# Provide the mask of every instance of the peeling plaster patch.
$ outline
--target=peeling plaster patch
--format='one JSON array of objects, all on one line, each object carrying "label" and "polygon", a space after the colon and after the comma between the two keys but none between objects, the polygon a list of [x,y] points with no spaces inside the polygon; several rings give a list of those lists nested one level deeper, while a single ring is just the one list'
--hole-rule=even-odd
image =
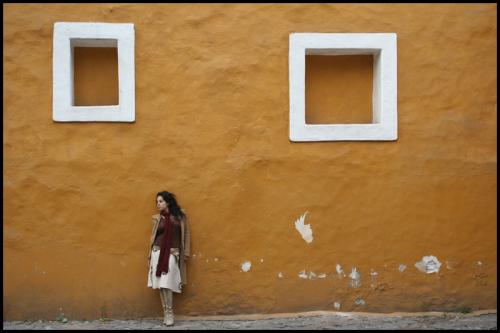
[{"label": "peeling plaster patch", "polygon": [[318,278],[319,278],[321,279],[326,278],[327,274],[323,273],[319,274]]},{"label": "peeling plaster patch", "polygon": [[218,261],[219,259],[218,258],[214,258],[214,261]]},{"label": "peeling plaster patch", "polygon": [[264,261],[264,259],[261,258],[260,261],[262,264]]},{"label": "peeling plaster patch", "polygon": [[251,266],[251,262],[249,261],[245,261],[241,266],[241,270],[244,272],[248,272],[250,270]]},{"label": "peeling plaster patch", "polygon": [[354,267],[349,275],[349,276],[351,279],[349,286],[352,288],[359,288],[361,285],[360,273],[359,273],[355,267]]},{"label": "peeling plaster patch", "polygon": [[337,310],[340,310],[341,304],[337,302],[335,302],[334,304],[334,308]]},{"label": "peeling plaster patch", "polygon": [[366,304],[364,300],[360,298],[356,299],[354,303],[357,305],[364,305]]},{"label": "peeling plaster patch", "polygon": [[307,243],[311,243],[313,241],[312,230],[310,226],[310,224],[305,225],[304,222],[306,214],[307,216],[308,211],[306,211],[300,218],[295,221],[295,227],[302,237]]},{"label": "peeling plaster patch", "polygon": [[279,278],[283,278],[283,274],[280,272],[279,271],[278,276]]},{"label": "peeling plaster patch", "polygon": [[477,261],[477,265],[480,266],[484,265],[483,264],[481,261]]},{"label": "peeling plaster patch", "polygon": [[370,273],[371,277],[371,286],[373,289],[376,285],[376,279],[378,275],[377,271],[376,273],[372,268]]},{"label": "peeling plaster patch", "polygon": [[341,279],[341,278],[346,276],[343,270],[339,264],[336,265],[336,270],[340,279]]},{"label": "peeling plaster patch", "polygon": [[407,266],[403,264],[400,264],[398,269],[401,273],[402,272],[406,269]]},{"label": "peeling plaster patch", "polygon": [[[317,278],[317,274],[312,271],[308,272],[310,273],[308,275],[306,270],[303,270],[298,274],[299,278],[304,279],[308,279],[312,280]],[[321,278],[327,277],[326,276],[326,274],[322,274],[318,277]]]},{"label": "peeling plaster patch", "polygon": [[436,257],[431,255],[432,256],[424,256],[421,261],[416,263],[415,267],[422,272],[430,274],[431,273],[436,273],[438,272],[441,265],[441,264]]}]

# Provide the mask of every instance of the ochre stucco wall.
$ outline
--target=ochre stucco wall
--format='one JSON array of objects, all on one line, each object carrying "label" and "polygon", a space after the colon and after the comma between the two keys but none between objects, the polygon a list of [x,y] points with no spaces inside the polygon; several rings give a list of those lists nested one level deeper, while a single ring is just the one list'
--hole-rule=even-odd
[{"label": "ochre stucco wall", "polygon": [[[3,235],[4,320],[54,318],[62,312],[70,319],[151,317],[162,314],[158,292],[147,288],[147,251],[156,192],[164,189],[174,192],[190,217],[193,257],[188,265],[188,284],[183,294],[174,298],[176,313],[188,315],[333,310],[337,301],[341,311],[389,312],[496,308],[496,245],[497,185],[496,4],[467,5],[445,4],[362,5],[358,4],[242,4],[226,5],[12,4],[4,6],[4,136]],[[290,32],[395,32],[398,38],[398,140],[393,142],[337,142],[293,143],[289,141],[288,40]],[[56,123],[52,121],[52,38],[54,22],[83,22],[135,23],[136,123]],[[425,274],[413,265],[425,256],[435,255],[442,264],[439,273]],[[294,227],[294,221],[308,210],[305,222],[312,226],[314,241],[308,245]],[[349,288],[349,275],[354,266],[361,275],[361,288]],[[328,274],[324,279],[300,279],[300,271]],[[245,273],[239,268],[246,259],[252,262],[251,270]],[[347,277],[338,278],[336,264],[341,265]],[[398,269],[402,263],[408,267],[402,273]],[[354,304],[361,297],[365,305]]]}]

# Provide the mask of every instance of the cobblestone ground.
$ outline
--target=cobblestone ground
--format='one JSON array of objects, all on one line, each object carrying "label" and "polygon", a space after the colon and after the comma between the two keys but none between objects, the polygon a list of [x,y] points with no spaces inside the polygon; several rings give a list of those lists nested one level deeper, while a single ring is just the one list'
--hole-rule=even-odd
[{"label": "cobblestone ground", "polygon": [[228,317],[184,317],[176,318],[175,326],[167,327],[162,325],[160,318],[135,320],[119,320],[69,321],[65,323],[54,321],[3,321],[3,330],[61,330],[78,329],[82,330],[91,329],[112,330],[116,329],[127,330],[144,329],[157,330],[176,329],[180,330],[203,329],[220,329],[224,330],[243,329],[266,329],[295,330],[308,329],[314,330],[325,329],[364,329],[385,330],[408,329],[426,329],[431,330],[440,329],[472,330],[476,329],[497,330],[497,311],[481,312],[469,314],[429,313],[396,315],[392,314],[383,315],[377,314],[327,313],[289,314],[285,315],[253,317],[255,319],[242,319],[246,316],[233,317],[227,320]]}]

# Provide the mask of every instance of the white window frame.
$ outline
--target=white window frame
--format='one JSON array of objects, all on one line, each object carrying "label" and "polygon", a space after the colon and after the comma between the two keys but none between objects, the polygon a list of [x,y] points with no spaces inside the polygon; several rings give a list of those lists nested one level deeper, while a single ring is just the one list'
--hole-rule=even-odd
[{"label": "white window frame", "polygon": [[[289,38],[289,68],[290,122],[289,137],[291,141],[357,141],[361,140],[382,141],[397,140],[397,35],[393,33],[290,33]],[[373,85],[372,106],[373,118],[372,123],[364,124],[306,124],[305,119],[305,55],[359,55],[361,54],[372,54],[374,59],[373,72]]]},{"label": "white window frame", "polygon": [[[110,122],[135,122],[135,94],[134,25],[130,23],[56,22],[54,26],[53,45],[53,120],[57,122],[91,122],[95,121]],[[74,46],[89,47],[117,47],[118,61],[118,78],[119,100],[118,105],[75,106],[74,102],[73,63],[73,50]]]}]

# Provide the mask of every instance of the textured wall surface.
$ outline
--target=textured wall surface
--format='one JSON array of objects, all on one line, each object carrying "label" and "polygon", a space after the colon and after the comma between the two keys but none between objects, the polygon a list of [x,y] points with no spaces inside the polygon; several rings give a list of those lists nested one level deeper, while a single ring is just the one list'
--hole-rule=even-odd
[{"label": "textured wall surface", "polygon": [[[108,317],[120,318],[160,316],[161,308],[158,292],[147,288],[147,251],[156,192],[164,189],[174,192],[190,217],[193,256],[188,265],[188,284],[182,295],[173,298],[177,314],[220,314],[328,310],[381,312],[496,308],[497,122],[496,4],[466,5],[441,4],[393,5],[322,4],[148,5],[93,4],[4,5],[4,114],[3,312],[5,320],[54,318],[62,312],[70,319]],[[398,140],[393,142],[339,142],[291,143],[288,138],[288,37],[290,32],[395,32],[398,36]],[[136,123],[53,123],[52,118],[52,35],[54,22],[134,22],[136,43]],[[414,265],[432,254],[441,264],[438,273],[423,273]],[[313,242],[305,242],[293,223],[307,211],[304,222],[312,227]]]}]

